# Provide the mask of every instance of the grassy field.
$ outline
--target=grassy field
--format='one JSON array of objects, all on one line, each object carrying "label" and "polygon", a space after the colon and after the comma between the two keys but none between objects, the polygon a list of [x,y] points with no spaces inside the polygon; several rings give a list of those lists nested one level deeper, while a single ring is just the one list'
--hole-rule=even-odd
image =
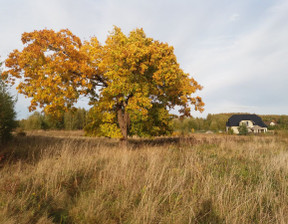
[{"label": "grassy field", "polygon": [[133,139],[126,148],[116,140],[101,138],[96,139],[83,137],[81,132],[33,132],[25,136],[19,136],[0,150],[0,223],[105,223],[243,223],[288,223],[288,138],[284,136],[258,136],[194,135],[189,138],[145,140]]}]

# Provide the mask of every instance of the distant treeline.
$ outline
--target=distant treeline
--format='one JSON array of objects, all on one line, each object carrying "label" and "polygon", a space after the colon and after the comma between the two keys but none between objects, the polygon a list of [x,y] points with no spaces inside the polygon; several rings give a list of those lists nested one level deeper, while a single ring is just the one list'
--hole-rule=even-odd
[{"label": "distant treeline", "polygon": [[[84,109],[80,108],[73,111],[65,112],[61,118],[57,120],[53,119],[51,116],[36,112],[30,116],[26,119],[19,121],[19,126],[26,130],[46,130],[50,129],[67,130],[83,130],[89,122],[89,116],[88,112]],[[223,113],[219,114],[210,114],[205,118],[197,118],[193,117],[183,118],[177,118],[177,117],[173,119],[173,128],[174,132],[181,134],[187,134],[195,132],[204,132],[208,131],[219,132],[224,132],[226,128],[226,123],[229,118],[234,113]],[[269,128],[267,129],[276,130],[288,130],[288,115],[259,115]],[[271,121],[276,125],[270,126]]]},{"label": "distant treeline", "polygon": [[208,114],[206,118],[196,118],[192,117],[184,118],[175,118],[173,122],[174,131],[179,132],[182,134],[186,134],[196,132],[204,132],[209,130],[214,132],[225,131],[226,123],[228,119],[231,116],[224,114]]},{"label": "distant treeline", "polygon": [[[265,123],[266,123],[269,129],[280,130],[288,130],[288,115],[262,115],[260,116],[264,122]],[[273,126],[269,125],[271,124],[272,121],[275,125]]]},{"label": "distant treeline", "polygon": [[35,112],[26,119],[23,119],[19,121],[19,126],[25,130],[46,130],[50,129],[57,130],[83,130],[87,123],[87,112],[85,109],[79,108],[81,109],[76,109],[72,111],[65,112],[60,118],[56,119],[55,119],[49,115],[43,114],[44,113]]},{"label": "distant treeline", "polygon": [[[219,132],[224,132],[226,129],[226,123],[231,116],[235,114],[240,114],[238,113],[223,113],[219,114],[210,114],[205,118],[196,118],[192,117],[188,118],[178,118],[174,119],[173,126],[174,126],[174,130],[183,134],[191,133],[196,132],[204,132],[208,131]],[[264,123],[268,126],[268,129],[273,130],[288,130],[288,115],[259,115],[262,119]],[[276,125],[270,125],[271,123],[272,122]]]}]

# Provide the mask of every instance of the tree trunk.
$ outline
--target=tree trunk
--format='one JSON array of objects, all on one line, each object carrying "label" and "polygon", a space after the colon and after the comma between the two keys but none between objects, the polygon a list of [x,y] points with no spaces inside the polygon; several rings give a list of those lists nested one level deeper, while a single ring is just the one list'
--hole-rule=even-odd
[{"label": "tree trunk", "polygon": [[124,108],[124,113],[122,108],[119,108],[117,112],[117,116],[120,129],[123,136],[123,140],[126,141],[127,141],[128,135],[128,128],[130,125],[130,121],[128,113],[127,113]]}]

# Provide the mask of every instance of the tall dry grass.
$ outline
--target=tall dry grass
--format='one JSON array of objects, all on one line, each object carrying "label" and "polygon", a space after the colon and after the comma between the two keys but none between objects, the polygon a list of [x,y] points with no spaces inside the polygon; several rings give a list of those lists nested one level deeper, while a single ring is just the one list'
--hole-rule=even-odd
[{"label": "tall dry grass", "polygon": [[192,138],[165,144],[164,139],[158,145],[148,141],[143,144],[142,140],[132,142],[128,148],[120,147],[117,141],[104,139],[66,138],[56,138],[44,136],[30,136],[16,138],[13,143],[2,149],[2,156],[0,175],[0,223],[143,223],[288,223],[288,163],[287,138],[269,137],[206,136],[196,135]]}]

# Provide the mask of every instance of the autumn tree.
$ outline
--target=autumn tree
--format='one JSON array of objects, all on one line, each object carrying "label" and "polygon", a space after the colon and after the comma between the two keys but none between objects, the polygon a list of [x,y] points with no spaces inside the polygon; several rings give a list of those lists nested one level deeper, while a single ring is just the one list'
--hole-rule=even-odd
[{"label": "autumn tree", "polygon": [[121,135],[125,140],[132,130],[143,130],[148,127],[138,125],[142,122],[150,125],[152,131],[155,119],[158,119],[158,125],[164,124],[169,117],[169,110],[177,106],[184,117],[190,115],[190,106],[194,104],[194,109],[202,112],[204,104],[200,97],[191,95],[202,88],[197,82],[181,69],[176,59],[173,48],[167,44],[147,37],[142,29],[136,29],[127,36],[117,27],[109,34],[104,45],[100,44],[95,36],[88,41],[83,42],[68,30],[62,30],[58,32],[51,30],[43,30],[22,34],[22,40],[24,47],[23,51],[15,50],[10,54],[5,63],[6,69],[2,77],[13,84],[17,78],[21,83],[16,87],[20,93],[32,98],[29,110],[35,110],[38,106],[44,109],[45,113],[49,113],[56,117],[72,107],[80,95],[90,96],[90,102],[93,106],[92,112],[96,117],[90,121],[95,124],[102,135],[111,136]]}]

